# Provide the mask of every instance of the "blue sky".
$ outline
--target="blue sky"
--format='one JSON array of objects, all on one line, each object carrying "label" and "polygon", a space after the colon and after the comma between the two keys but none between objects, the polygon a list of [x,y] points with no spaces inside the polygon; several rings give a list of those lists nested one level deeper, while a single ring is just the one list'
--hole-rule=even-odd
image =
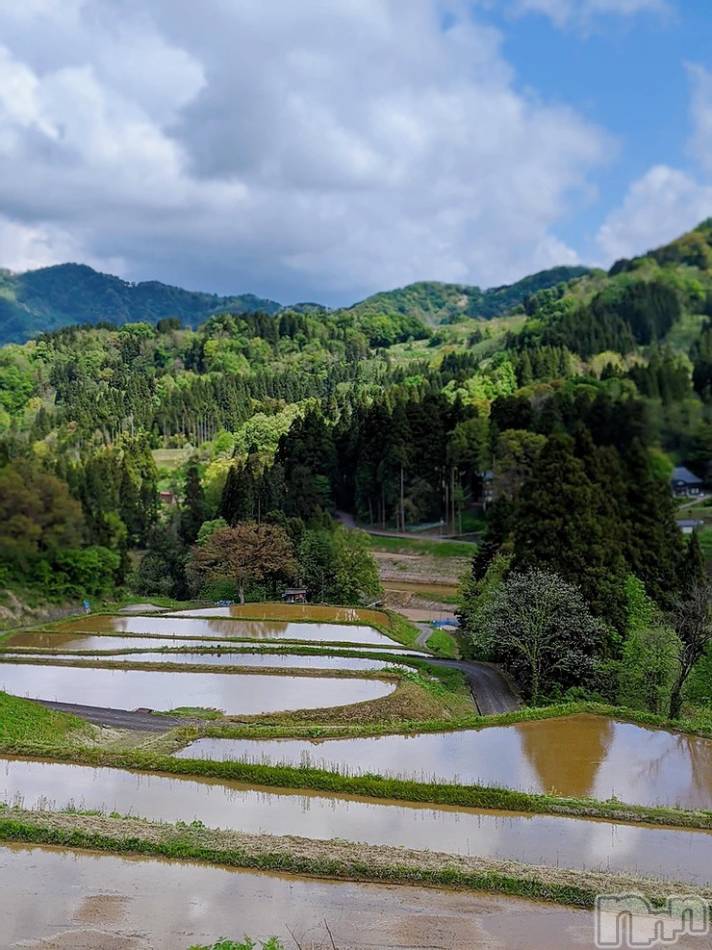
[{"label": "blue sky", "polygon": [[295,0],[26,0],[0,5],[0,265],[18,271],[65,261],[81,261],[132,280],[156,279],[186,287],[228,293],[249,291],[285,302],[308,299],[339,306],[420,279],[494,286],[558,264],[586,263],[605,266],[671,239],[712,214],[712,11],[709,0]]},{"label": "blue sky", "polygon": [[595,177],[600,193],[588,209],[580,209],[559,231],[593,259],[598,255],[591,238],[607,213],[621,203],[631,182],[643,176],[649,167],[662,163],[696,174],[696,165],[687,148],[691,132],[689,63],[712,67],[712,5],[706,0],[688,0],[668,4],[667,10],[642,11],[636,16],[602,15],[578,25],[557,26],[548,16],[534,13],[513,17],[505,12],[488,11],[487,18],[498,26],[504,36],[504,53],[516,70],[519,81],[543,96],[564,101],[615,136],[615,148],[607,165]]}]

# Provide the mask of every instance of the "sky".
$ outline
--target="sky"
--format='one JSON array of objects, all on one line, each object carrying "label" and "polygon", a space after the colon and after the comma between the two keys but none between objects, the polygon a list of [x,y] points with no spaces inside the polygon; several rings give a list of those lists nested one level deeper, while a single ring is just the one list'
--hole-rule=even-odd
[{"label": "sky", "polygon": [[151,279],[217,293],[252,292],[284,302],[312,300],[336,306],[420,279],[495,286],[560,263],[603,266],[666,242],[712,214],[712,0],[298,0],[0,0],[0,265],[16,271],[78,260],[133,281]]}]

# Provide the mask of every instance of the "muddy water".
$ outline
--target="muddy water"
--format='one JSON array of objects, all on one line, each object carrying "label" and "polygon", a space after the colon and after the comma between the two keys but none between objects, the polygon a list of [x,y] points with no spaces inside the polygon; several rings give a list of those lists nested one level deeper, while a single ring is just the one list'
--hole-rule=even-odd
[{"label": "muddy water", "polygon": [[[314,950],[326,950],[334,945],[352,950],[373,950],[377,947],[406,948],[520,948],[560,950],[593,949],[593,918],[590,912],[502,897],[409,887],[322,881],[151,859],[119,857],[33,846],[13,845],[0,847],[0,918],[3,922],[3,947],[38,950],[49,947],[65,950],[180,950],[193,944],[211,945],[226,934],[239,939],[246,933],[261,941],[272,935],[280,937],[287,950],[296,950],[297,945]],[[327,921],[334,939],[333,945],[323,922]],[[679,943],[684,950],[692,944]]]},{"label": "muddy water", "polygon": [[180,707],[213,708],[232,714],[251,714],[346,705],[382,697],[393,691],[395,684],[355,679],[319,678],[186,672],[164,672],[71,667],[24,664],[0,664],[0,690],[22,697],[121,709],[147,708],[166,711]]},{"label": "muddy water", "polygon": [[[270,621],[244,621],[236,622],[228,619],[121,616],[86,616],[57,626],[53,629],[59,634],[80,633],[123,633],[149,635],[160,635],[196,639],[207,637],[220,638],[234,637],[238,638],[292,640],[315,642],[351,642],[364,645],[394,647],[399,646],[394,641],[368,626],[331,623],[289,623],[278,620]],[[13,645],[20,645],[20,640],[13,638]]]},{"label": "muddy water", "polygon": [[332,624],[388,624],[389,620],[388,615],[378,610],[318,605],[294,605],[270,603],[257,604],[234,605],[227,607],[214,607],[176,611],[173,616],[216,617],[239,619],[256,618],[260,620],[291,622],[305,622],[316,621]]},{"label": "muddy water", "polygon": [[[29,631],[15,634],[0,653],[7,652],[13,648],[28,648],[51,650],[101,652],[125,649],[141,649],[150,650],[186,646],[203,646],[210,647],[218,645],[215,638],[204,639],[165,635],[147,637],[131,634],[127,636],[104,634]],[[385,645],[371,646],[362,645],[337,647],[328,646],[329,654],[338,656],[340,650],[361,652],[374,650],[405,654],[418,657],[426,657],[430,654],[399,647],[395,648],[396,644],[390,643]],[[257,645],[241,641],[234,646],[246,649]],[[282,646],[281,644],[265,643],[266,647]],[[285,643],[284,648],[288,649],[290,645]]]},{"label": "muddy water", "polygon": [[240,758],[269,763],[310,764],[354,773],[368,771],[380,774],[404,776],[418,780],[437,778],[441,780],[504,786],[525,791],[555,792],[561,795],[607,799],[613,796],[628,803],[712,809],[712,741],[650,729],[595,716],[576,716],[495,728],[404,736],[394,735],[375,738],[316,741],[298,740],[199,740],[182,753],[182,757]]},{"label": "muddy water", "polygon": [[[330,669],[364,671],[381,670],[398,665],[395,656],[393,663],[357,657],[320,655],[301,656],[294,654],[259,654],[222,650],[218,652],[206,653],[185,653],[172,651],[123,654],[110,654],[103,656],[91,656],[57,653],[40,655],[47,659],[51,658],[70,661],[100,659],[112,662],[145,663],[163,663],[212,666],[266,667],[280,669]],[[18,658],[24,655],[7,653],[7,656]]]},{"label": "muddy water", "polygon": [[170,821],[200,820],[207,826],[278,835],[294,835],[315,839],[339,838],[350,841],[521,861],[552,866],[620,870],[702,884],[712,880],[712,832],[638,826],[556,817],[428,806],[245,786],[235,783],[51,763],[1,759],[0,764],[0,799],[30,808],[63,808],[70,804],[79,809],[98,809]]}]

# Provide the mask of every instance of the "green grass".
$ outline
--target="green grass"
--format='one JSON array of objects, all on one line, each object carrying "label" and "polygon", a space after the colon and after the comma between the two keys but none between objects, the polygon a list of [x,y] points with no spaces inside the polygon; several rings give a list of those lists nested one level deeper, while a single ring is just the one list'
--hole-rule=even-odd
[{"label": "green grass", "polygon": [[371,535],[372,547],[376,550],[394,554],[404,553],[425,555],[438,558],[472,558],[477,550],[477,545],[471,542],[448,540],[432,540],[424,538],[408,538]]},{"label": "green grass", "polygon": [[195,945],[188,950],[284,950],[283,944],[275,937],[270,938],[265,942],[260,942],[259,947],[257,943],[247,936],[242,941],[238,942],[226,939],[222,939],[215,943],[209,946],[205,945]]},{"label": "green grass", "polygon": [[427,639],[427,647],[436,655],[446,658],[455,658],[459,657],[459,649],[456,641],[453,635],[443,630],[438,629]]},{"label": "green grass", "polygon": [[87,727],[83,721],[73,716],[47,709],[41,705],[0,692],[0,742],[20,742],[25,741],[50,742],[67,737],[70,733],[86,731]]},{"label": "green grass", "polygon": [[[439,887],[453,887],[477,891],[487,891],[590,908],[601,888],[601,876],[587,872],[512,863],[506,866],[482,859],[474,865],[453,859],[428,859],[428,855],[401,857],[395,849],[392,857],[373,860],[368,846],[351,845],[345,853],[340,842],[310,842],[307,848],[295,848],[289,840],[275,838],[265,846],[252,836],[226,834],[222,832],[136,821],[130,830],[120,821],[106,818],[84,819],[80,816],[17,812],[3,816],[0,811],[0,841],[22,842],[122,854],[145,855],[231,867],[246,868],[326,878]],[[665,884],[651,879],[638,879],[635,887],[657,906],[665,904]],[[619,883],[613,878],[605,878],[612,885]],[[630,890],[631,878],[625,880]]]},{"label": "green grass", "polygon": [[712,527],[706,527],[698,531],[698,538],[702,552],[706,560],[712,560]]}]

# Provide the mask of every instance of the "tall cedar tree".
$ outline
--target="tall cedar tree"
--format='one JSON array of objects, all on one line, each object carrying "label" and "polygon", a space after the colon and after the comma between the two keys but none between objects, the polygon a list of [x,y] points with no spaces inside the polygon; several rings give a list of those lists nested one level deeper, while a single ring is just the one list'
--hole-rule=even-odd
[{"label": "tall cedar tree", "polygon": [[207,513],[204,491],[202,486],[199,467],[197,461],[191,460],[186,470],[184,489],[184,497],[180,520],[180,531],[183,542],[188,545],[194,544],[201,526],[206,519]]},{"label": "tall cedar tree", "polygon": [[624,584],[628,572],[615,537],[619,528],[611,518],[611,512],[604,490],[589,479],[583,462],[575,456],[572,438],[554,434],[547,441],[534,467],[531,478],[523,486],[514,532],[514,569],[520,571],[536,569],[554,572],[569,582],[579,585],[584,596],[596,614],[621,629],[625,621]]}]

